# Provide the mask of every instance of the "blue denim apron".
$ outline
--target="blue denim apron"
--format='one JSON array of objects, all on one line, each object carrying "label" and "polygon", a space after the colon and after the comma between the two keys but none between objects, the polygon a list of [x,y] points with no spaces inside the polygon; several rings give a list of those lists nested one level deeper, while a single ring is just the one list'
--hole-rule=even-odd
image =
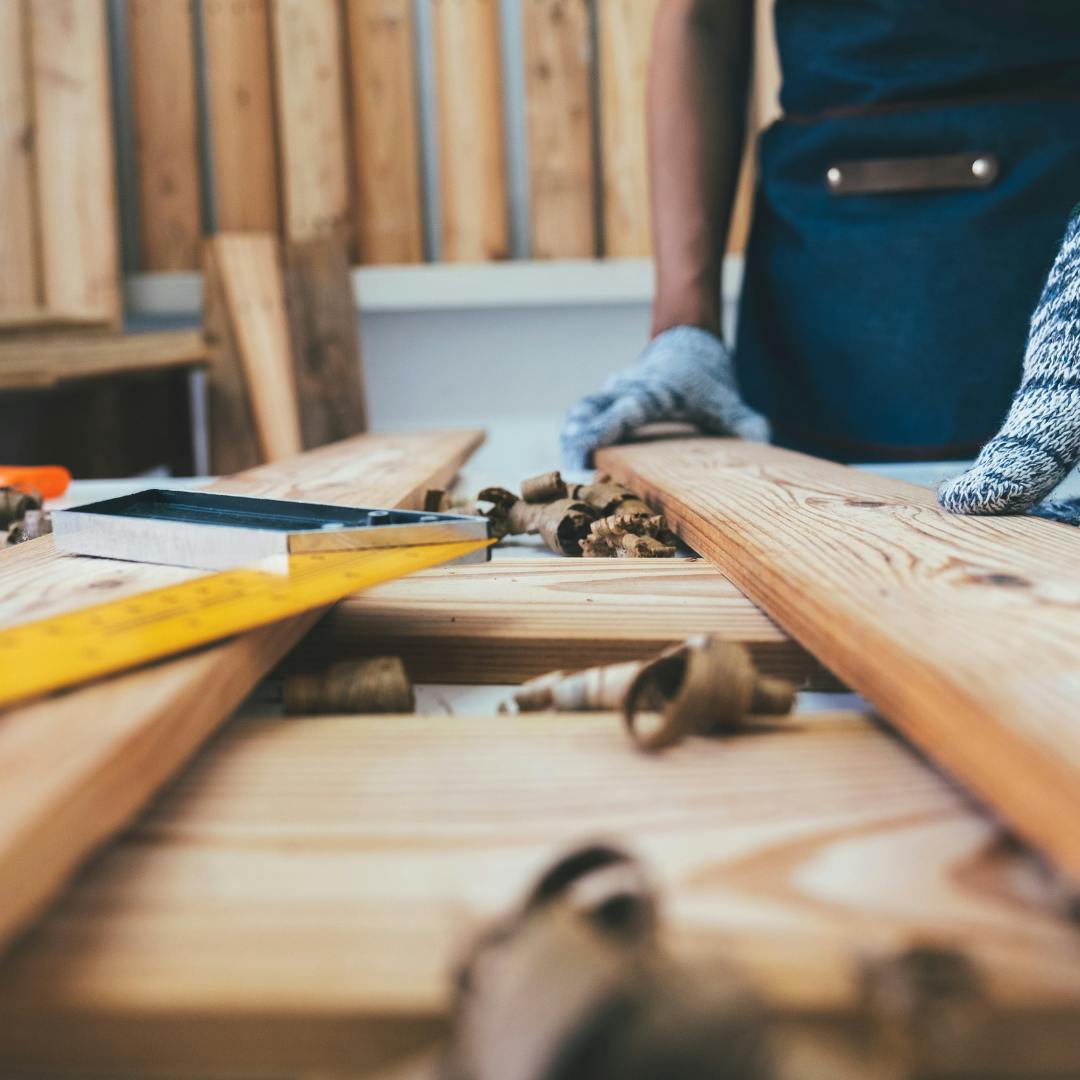
[{"label": "blue denim apron", "polygon": [[[777,0],[777,36],[784,78],[782,97],[785,117],[761,136],[759,181],[741,305],[736,359],[743,395],[772,420],[777,443],[845,461],[969,457],[998,429],[1019,379],[1028,323],[1072,207],[1080,200],[1080,0]],[[838,194],[826,179],[838,163],[961,155],[993,159],[996,179],[982,187]]]}]

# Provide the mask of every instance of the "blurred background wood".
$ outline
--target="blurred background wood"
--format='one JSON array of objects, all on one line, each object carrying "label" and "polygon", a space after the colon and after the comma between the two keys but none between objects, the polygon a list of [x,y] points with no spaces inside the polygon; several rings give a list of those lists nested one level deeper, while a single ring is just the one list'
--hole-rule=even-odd
[{"label": "blurred background wood", "polygon": [[344,233],[349,213],[348,134],[345,109],[344,54],[343,28],[338,0],[275,0],[272,6],[272,28],[284,236],[291,240],[303,240],[330,232]]},{"label": "blurred background wood", "polygon": [[423,260],[423,229],[418,112],[412,0],[347,0],[352,115],[352,148],[356,181],[354,206],[356,255],[361,264],[385,263],[394,264],[418,263]]},{"label": "blurred background wood", "polygon": [[211,171],[216,227],[223,230],[279,230],[279,189],[271,62],[270,11],[268,0],[202,0],[202,23],[205,52],[208,116],[211,152]]},{"label": "blurred background wood", "polygon": [[593,89],[592,84],[592,31],[588,0],[523,0],[527,129],[530,170],[530,211],[532,255],[537,258],[592,258],[596,252]]},{"label": "blurred background wood", "polygon": [[52,312],[99,310],[105,322],[120,324],[119,255],[111,89],[104,0],[32,0],[30,11],[30,63],[34,126],[33,143],[43,287],[41,301]]},{"label": "blurred background wood", "polygon": [[502,106],[502,70],[498,0],[431,0],[435,37],[435,72],[438,112],[442,253],[443,260],[455,262],[501,259],[509,256],[509,235],[507,213],[507,169]]},{"label": "blurred background wood", "polygon": [[128,25],[138,184],[140,264],[148,270],[193,270],[200,265],[202,234],[202,211],[199,166],[199,142],[195,74],[193,0],[128,0]]},{"label": "blurred background wood", "polygon": [[604,254],[615,257],[647,256],[652,250],[646,159],[645,97],[652,26],[660,0],[598,0],[599,99],[602,159]]},{"label": "blurred background wood", "polygon": [[6,0],[0,7],[0,239],[0,312],[32,308],[40,301],[40,267],[34,227],[36,212],[34,197],[32,108],[30,93],[28,59],[29,24],[27,4],[20,0]]}]

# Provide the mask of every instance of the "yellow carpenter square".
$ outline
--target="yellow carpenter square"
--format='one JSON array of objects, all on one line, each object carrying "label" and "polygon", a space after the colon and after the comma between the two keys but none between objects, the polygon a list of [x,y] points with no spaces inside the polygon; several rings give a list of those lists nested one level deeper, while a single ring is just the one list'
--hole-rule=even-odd
[{"label": "yellow carpenter square", "polygon": [[289,555],[286,573],[251,568],[223,572],[0,631],[0,707],[169,656],[335,602],[370,586],[476,553],[491,541],[470,541],[351,551]]}]

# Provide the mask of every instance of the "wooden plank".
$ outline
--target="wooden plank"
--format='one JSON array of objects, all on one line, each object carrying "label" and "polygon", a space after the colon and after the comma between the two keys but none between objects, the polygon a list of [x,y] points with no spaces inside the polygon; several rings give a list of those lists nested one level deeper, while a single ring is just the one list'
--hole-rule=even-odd
[{"label": "wooden plank", "polygon": [[37,336],[43,333],[56,333],[68,331],[108,333],[110,328],[100,312],[92,311],[55,313],[40,307],[13,307],[5,310],[0,310],[0,340],[9,340],[18,336]]},{"label": "wooden plank", "polygon": [[354,218],[358,261],[363,264],[409,264],[423,261],[423,227],[412,0],[347,0],[351,85],[353,160],[356,180]]},{"label": "wooden plank", "polygon": [[[968,1059],[969,1076],[1066,1076],[1080,1051],[1080,933],[1057,906],[1059,882],[1043,878],[1030,856],[1001,842],[996,827],[898,741],[855,712],[798,715],[789,728],[724,740],[694,740],[656,759],[631,752],[615,716],[249,718],[235,721],[102,857],[0,970],[0,1056],[9,1065],[110,1074],[359,1075],[433,1036],[444,1022],[450,964],[475,926],[518,899],[527,882],[563,847],[594,835],[629,844],[646,858],[665,896],[664,915],[675,950],[698,959],[720,953],[741,964],[779,1014],[826,1025],[851,1016],[859,998],[859,962],[921,941],[963,949],[979,971],[996,1014],[986,1060]],[[1020,1039],[1038,1021],[1041,1039]]]},{"label": "wooden plank", "polygon": [[182,367],[196,367],[206,363],[207,349],[202,334],[197,331],[170,331],[133,334],[51,335],[13,341],[0,341],[0,390],[41,389],[77,380],[151,373]]},{"label": "wooden plank", "polygon": [[1059,524],[1032,518],[961,518],[938,509],[933,491],[776,448],[742,442],[700,439],[602,450],[597,464],[661,507],[689,545],[706,557],[820,660],[1074,878],[1080,881],[1080,730],[1076,721],[1080,632],[1080,533]]},{"label": "wooden plank", "polygon": [[279,231],[280,215],[271,59],[269,0],[201,0],[211,149],[211,169],[215,226],[222,230]]},{"label": "wooden plank", "polygon": [[693,634],[708,633],[745,644],[762,670],[805,684],[835,688],[835,680],[720,574],[701,561],[517,559],[500,557],[490,564],[431,570],[372,589],[335,607],[286,662],[291,667],[321,665],[338,656],[401,655],[413,679],[420,682],[513,684],[546,672],[643,658]]},{"label": "wooden plank", "polygon": [[[187,656],[101,681],[4,714],[0,726],[0,881],[0,947],[45,907],[89,853],[125,825],[317,619],[317,611],[246,634]],[[481,433],[467,431],[423,434],[367,435],[216,483],[214,489],[335,503],[418,506],[427,487],[445,484],[482,439]],[[199,575],[177,568],[124,564],[55,554],[48,537],[0,553],[0,622],[6,624],[71,608],[73,596],[102,598],[116,593],[103,583],[118,574],[129,589],[147,590]]]},{"label": "wooden plank", "polygon": [[31,9],[31,75],[35,125],[34,145],[44,306],[54,312],[97,310],[112,324],[120,324],[119,260],[113,134],[105,0],[34,0]]},{"label": "wooden plank", "polygon": [[209,240],[231,330],[263,460],[273,461],[299,453],[302,447],[297,398],[279,245],[274,237],[260,234],[222,233]]},{"label": "wooden plank", "polygon": [[274,68],[282,192],[283,233],[287,239],[303,240],[329,232],[345,233],[349,211],[349,173],[341,12],[337,0],[275,0],[271,7]]},{"label": "wooden plank", "polygon": [[605,255],[616,257],[648,256],[652,251],[647,172],[645,95],[652,26],[660,0],[597,0],[601,159]]},{"label": "wooden plank", "polygon": [[214,244],[208,240],[204,246],[204,271],[202,297],[203,331],[210,363],[208,391],[210,471],[219,475],[227,475],[256,466],[264,460],[256,430],[254,414],[239,354],[239,347],[233,330]]},{"label": "wooden plank", "polygon": [[0,237],[0,312],[25,309],[40,301],[40,270],[34,225],[37,215],[34,196],[32,111],[28,69],[29,31],[28,6],[21,0],[10,0],[0,6]]},{"label": "wooden plank", "polygon": [[345,246],[338,236],[326,236],[285,246],[284,269],[291,338],[291,348],[303,446],[308,449],[361,433],[366,427],[366,407],[362,378],[358,314],[353,294]]},{"label": "wooden plank", "polygon": [[201,266],[202,221],[192,0],[128,0],[128,28],[138,183],[140,264],[144,271],[194,270]]},{"label": "wooden plank", "polygon": [[502,112],[503,98],[498,4],[492,0],[431,0],[434,29],[440,180],[442,259],[449,262],[473,262],[507,258],[509,254],[507,171]]},{"label": "wooden plank", "polygon": [[537,258],[593,258],[597,253],[592,82],[592,37],[588,0],[526,0],[524,7],[524,38],[532,255]]}]

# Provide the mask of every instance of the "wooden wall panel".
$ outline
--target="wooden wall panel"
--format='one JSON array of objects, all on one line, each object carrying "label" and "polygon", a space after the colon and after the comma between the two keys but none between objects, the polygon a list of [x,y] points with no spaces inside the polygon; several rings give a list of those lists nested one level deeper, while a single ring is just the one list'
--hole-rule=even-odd
[{"label": "wooden wall panel", "polygon": [[35,126],[36,181],[39,206],[44,305],[55,312],[94,310],[116,323],[120,316],[118,236],[113,133],[105,0],[33,0],[31,34],[32,89]]},{"label": "wooden wall panel", "polygon": [[345,229],[349,211],[349,173],[345,103],[344,45],[338,0],[276,0],[272,6],[272,28],[284,234],[290,240],[303,240]]},{"label": "wooden wall panel", "polygon": [[436,92],[438,104],[439,153],[443,260],[452,262],[502,259],[510,255],[507,213],[507,171],[502,112],[502,71],[498,0],[432,0],[435,36]]},{"label": "wooden wall panel", "polygon": [[534,257],[593,257],[596,253],[594,149],[591,31],[588,0],[524,0],[524,29],[532,253]]},{"label": "wooden wall panel", "polygon": [[128,0],[128,25],[138,181],[140,265],[143,271],[195,270],[200,264],[202,220],[192,0]]},{"label": "wooden wall panel", "polygon": [[652,251],[648,194],[645,94],[652,26],[660,0],[598,0],[599,84],[604,235],[605,254],[615,257],[647,256]]},{"label": "wooden wall panel", "polygon": [[351,89],[352,148],[355,180],[355,240],[359,263],[405,264],[423,261],[423,226],[412,0],[347,0]]},{"label": "wooden wall panel", "polygon": [[26,56],[28,40],[27,4],[22,0],[5,0],[0,5],[0,239],[0,311],[23,311],[36,305],[39,299],[39,271],[34,224],[36,215],[33,184],[31,100]]},{"label": "wooden wall panel", "polygon": [[269,0],[202,0],[202,8],[211,150],[211,169],[216,228],[223,230],[279,231],[279,195],[271,65]]}]

